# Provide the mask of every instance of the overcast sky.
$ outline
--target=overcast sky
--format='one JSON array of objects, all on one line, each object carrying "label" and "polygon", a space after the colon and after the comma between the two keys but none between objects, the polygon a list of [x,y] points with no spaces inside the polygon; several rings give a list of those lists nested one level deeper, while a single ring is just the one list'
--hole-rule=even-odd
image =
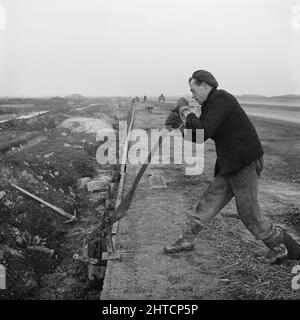
[{"label": "overcast sky", "polygon": [[0,0],[0,55],[0,95],[24,95],[28,96],[61,95],[76,93],[95,96],[112,95],[157,95],[161,93],[168,95],[181,95],[189,92],[187,81],[194,70],[206,69],[212,72],[219,82],[220,87],[235,94],[263,94],[267,95],[288,94],[300,94],[300,28],[291,27],[294,16],[291,9],[300,4],[300,0],[109,0]]}]

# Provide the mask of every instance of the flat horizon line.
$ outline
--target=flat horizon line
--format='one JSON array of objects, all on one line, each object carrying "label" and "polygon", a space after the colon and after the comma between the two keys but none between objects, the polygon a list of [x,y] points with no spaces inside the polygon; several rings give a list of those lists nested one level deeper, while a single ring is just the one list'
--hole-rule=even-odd
[{"label": "flat horizon line", "polygon": [[[75,93],[67,95],[36,95],[38,96],[32,95],[8,95],[0,96],[0,99],[38,99],[61,98],[73,98],[74,96],[78,96],[78,98],[128,98],[143,97],[144,95],[148,98],[158,98],[161,93],[154,95],[155,94],[149,95],[143,94],[137,95],[85,95],[78,93]],[[288,94],[270,95],[254,94],[248,93],[250,94],[232,94],[237,97],[254,98],[300,98],[300,94]],[[187,93],[183,94],[165,94],[163,93],[165,97],[175,98],[182,97],[191,97],[191,95]]]}]

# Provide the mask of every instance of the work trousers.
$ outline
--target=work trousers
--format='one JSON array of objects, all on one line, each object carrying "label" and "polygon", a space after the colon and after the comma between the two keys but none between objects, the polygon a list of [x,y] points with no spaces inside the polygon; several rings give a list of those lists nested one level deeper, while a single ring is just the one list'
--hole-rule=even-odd
[{"label": "work trousers", "polygon": [[263,169],[263,158],[261,157],[247,166],[233,173],[222,176],[218,174],[203,194],[194,211],[187,213],[187,221],[183,231],[183,236],[192,237],[196,234],[217,215],[224,206],[234,197],[238,213],[241,220],[245,226],[253,235],[258,240],[263,240],[269,246],[278,245],[281,237],[281,231],[273,225],[261,212],[258,200],[258,182],[260,174]]}]

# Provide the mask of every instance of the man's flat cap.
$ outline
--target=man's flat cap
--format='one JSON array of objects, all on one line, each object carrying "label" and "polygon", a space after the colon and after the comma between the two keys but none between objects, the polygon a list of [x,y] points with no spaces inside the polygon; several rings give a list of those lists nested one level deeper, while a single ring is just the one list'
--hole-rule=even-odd
[{"label": "man's flat cap", "polygon": [[211,73],[205,70],[198,70],[193,73],[192,78],[196,79],[199,82],[205,82],[209,85],[215,88],[219,87],[218,86],[218,82],[217,81]]}]

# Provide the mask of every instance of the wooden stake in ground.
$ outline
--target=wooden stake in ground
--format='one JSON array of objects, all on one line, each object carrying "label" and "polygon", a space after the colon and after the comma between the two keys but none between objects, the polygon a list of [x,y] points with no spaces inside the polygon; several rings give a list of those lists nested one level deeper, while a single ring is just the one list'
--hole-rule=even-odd
[{"label": "wooden stake in ground", "polygon": [[54,211],[69,219],[69,220],[65,222],[73,222],[77,219],[76,214],[74,215],[72,215],[57,207],[45,201],[31,193],[20,187],[12,183],[10,185],[14,188],[18,190],[27,195],[33,199],[41,203],[50,208]]}]

